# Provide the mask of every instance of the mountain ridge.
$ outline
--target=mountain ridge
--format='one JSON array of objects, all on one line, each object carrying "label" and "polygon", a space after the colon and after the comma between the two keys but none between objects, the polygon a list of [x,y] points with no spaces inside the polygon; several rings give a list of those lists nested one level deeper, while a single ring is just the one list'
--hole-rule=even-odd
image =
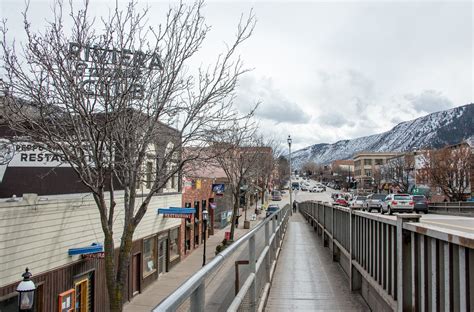
[{"label": "mountain ridge", "polygon": [[393,151],[402,152],[425,148],[439,148],[443,146],[458,143],[474,135],[474,103],[468,104],[442,111],[435,112],[412,120],[402,122],[396,125],[390,130],[380,133],[353,139],[340,140],[334,143],[318,143],[296,151],[292,155],[292,160],[296,168],[301,167],[306,161],[313,161],[319,164],[326,164],[339,159],[349,159],[355,154],[362,151],[381,152]]}]

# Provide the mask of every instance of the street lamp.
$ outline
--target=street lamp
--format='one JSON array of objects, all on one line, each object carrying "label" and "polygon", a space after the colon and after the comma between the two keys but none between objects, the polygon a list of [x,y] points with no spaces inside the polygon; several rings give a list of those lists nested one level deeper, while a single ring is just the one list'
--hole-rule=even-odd
[{"label": "street lamp", "polygon": [[203,224],[204,245],[203,256],[203,262],[202,266],[204,266],[206,263],[206,235],[208,216],[208,212],[205,208],[202,212]]},{"label": "street lamp", "polygon": [[32,275],[27,267],[22,275],[23,279],[18,285],[16,290],[19,294],[19,302],[18,300],[19,311],[32,311],[34,302],[34,298],[36,287],[34,283],[30,278]]},{"label": "street lamp", "polygon": [[291,146],[292,140],[290,135],[288,135],[288,139],[287,140],[289,148],[289,160],[290,178],[290,182],[289,180],[290,188],[289,192],[290,196],[290,207],[291,215],[293,210],[292,204],[293,206],[292,195],[292,183],[291,178],[292,174],[291,157]]}]

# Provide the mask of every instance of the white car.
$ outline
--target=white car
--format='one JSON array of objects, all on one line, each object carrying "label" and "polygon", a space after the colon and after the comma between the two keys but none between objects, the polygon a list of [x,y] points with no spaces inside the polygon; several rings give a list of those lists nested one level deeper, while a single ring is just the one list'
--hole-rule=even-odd
[{"label": "white car", "polygon": [[359,209],[364,207],[365,202],[367,198],[368,197],[364,196],[357,195],[349,202],[349,206],[352,208],[357,208]]},{"label": "white car", "polygon": [[392,212],[407,212],[411,213],[414,209],[414,202],[412,198],[409,194],[389,194],[382,203],[382,207],[381,212],[383,215],[386,211],[388,214],[392,214]]},{"label": "white car", "polygon": [[310,192],[319,192],[317,193],[322,192],[325,190],[323,188],[319,186],[316,186],[312,188],[311,187]]}]

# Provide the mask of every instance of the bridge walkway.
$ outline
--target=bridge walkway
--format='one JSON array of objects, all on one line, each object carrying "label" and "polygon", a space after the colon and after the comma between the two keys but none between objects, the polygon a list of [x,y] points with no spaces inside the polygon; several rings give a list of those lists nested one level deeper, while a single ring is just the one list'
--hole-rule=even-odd
[{"label": "bridge walkway", "polygon": [[350,292],[348,279],[337,262],[332,261],[331,254],[324,250],[323,244],[318,235],[315,235],[314,231],[306,222],[300,213],[294,213],[290,219],[282,250],[278,260],[265,311],[370,311],[361,294]]}]

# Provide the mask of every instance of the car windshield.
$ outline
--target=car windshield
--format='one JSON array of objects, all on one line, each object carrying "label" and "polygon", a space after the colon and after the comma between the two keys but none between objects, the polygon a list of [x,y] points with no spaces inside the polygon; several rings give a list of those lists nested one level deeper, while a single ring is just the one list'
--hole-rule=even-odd
[{"label": "car windshield", "polygon": [[366,197],[364,196],[358,196],[357,195],[356,200],[366,200]]},{"label": "car windshield", "polygon": [[276,211],[280,208],[276,206],[269,206],[268,209],[268,211],[272,211],[270,212]]},{"label": "car windshield", "polygon": [[394,198],[396,200],[408,200],[410,199],[410,195],[395,195]]},{"label": "car windshield", "polygon": [[372,196],[372,199],[381,200],[385,199],[386,195],[382,194],[376,194]]},{"label": "car windshield", "polygon": [[426,198],[422,195],[415,195],[414,197],[413,195],[413,200],[418,201],[424,201],[425,199]]},{"label": "car windshield", "polygon": [[279,196],[281,194],[280,191],[273,191],[272,195],[275,196]]}]

